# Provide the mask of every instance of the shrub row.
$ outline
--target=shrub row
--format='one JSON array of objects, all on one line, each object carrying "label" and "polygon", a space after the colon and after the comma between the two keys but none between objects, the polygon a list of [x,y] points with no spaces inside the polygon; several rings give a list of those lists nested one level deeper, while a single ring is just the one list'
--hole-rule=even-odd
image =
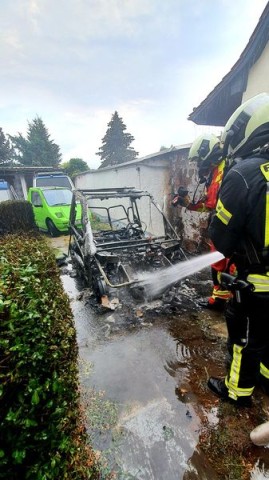
[{"label": "shrub row", "polygon": [[68,299],[63,290],[59,274],[53,254],[41,236],[26,236],[10,235],[0,238],[0,474],[0,478],[11,480],[33,479],[38,480],[56,480],[72,479],[79,480],[96,478],[93,455],[87,443],[80,407],[78,383],[77,358],[78,350],[72,314]]},{"label": "shrub row", "polygon": [[34,218],[33,209],[31,203],[27,201],[21,200],[7,200],[9,201],[0,202],[0,234],[13,233],[32,231],[37,231],[37,229]]}]

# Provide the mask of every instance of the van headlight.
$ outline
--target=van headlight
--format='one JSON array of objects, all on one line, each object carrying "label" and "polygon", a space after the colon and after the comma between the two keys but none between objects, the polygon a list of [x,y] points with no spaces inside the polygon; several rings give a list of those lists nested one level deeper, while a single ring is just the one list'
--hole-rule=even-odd
[{"label": "van headlight", "polygon": [[60,212],[56,212],[58,213],[55,213],[55,216],[58,218],[62,218],[63,216],[64,215]]}]

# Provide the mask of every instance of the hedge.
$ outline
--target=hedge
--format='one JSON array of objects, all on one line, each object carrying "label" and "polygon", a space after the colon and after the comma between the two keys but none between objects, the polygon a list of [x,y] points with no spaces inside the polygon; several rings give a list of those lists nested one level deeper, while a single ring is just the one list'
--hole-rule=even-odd
[{"label": "hedge", "polygon": [[30,202],[22,200],[10,200],[6,201],[0,202],[0,234],[14,233],[32,231],[38,231],[37,227],[35,223],[34,215],[32,206]]},{"label": "hedge", "polygon": [[11,480],[33,479],[38,480],[80,480],[97,478],[95,472],[94,457],[88,444],[80,406],[77,363],[78,350],[74,325],[68,298],[64,292],[55,260],[51,250],[41,236],[28,236],[8,235],[0,239],[0,406],[0,478]]}]

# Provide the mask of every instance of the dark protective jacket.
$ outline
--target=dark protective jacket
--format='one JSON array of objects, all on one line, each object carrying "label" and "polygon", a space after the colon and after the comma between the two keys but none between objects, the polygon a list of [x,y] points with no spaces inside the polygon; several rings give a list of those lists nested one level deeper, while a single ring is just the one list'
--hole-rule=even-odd
[{"label": "dark protective jacket", "polygon": [[236,292],[230,301],[225,314],[229,341],[229,349],[232,359],[225,381],[229,397],[236,401],[241,397],[251,396],[258,379],[269,386],[269,340],[268,319],[269,297],[269,266],[266,247],[269,247],[269,154],[262,154],[240,160],[232,167],[226,175],[221,186],[215,215],[209,227],[209,234],[216,248],[226,256],[231,256],[237,267],[239,277],[243,278],[253,285],[254,292],[247,289]]},{"label": "dark protective jacket", "polygon": [[[257,267],[259,264],[261,271],[264,264],[268,263],[268,256],[265,261],[266,252],[265,247],[269,247],[269,154],[264,153],[260,156],[258,155],[240,160],[229,170],[224,179],[221,186],[216,211],[209,228],[209,235],[216,249],[223,253],[225,257],[230,257],[234,254],[240,254],[232,258],[240,269],[246,268],[248,273],[261,273]],[[269,284],[269,275],[265,270],[263,273],[268,279],[268,286]],[[256,291],[269,291],[269,286],[264,289]]]}]

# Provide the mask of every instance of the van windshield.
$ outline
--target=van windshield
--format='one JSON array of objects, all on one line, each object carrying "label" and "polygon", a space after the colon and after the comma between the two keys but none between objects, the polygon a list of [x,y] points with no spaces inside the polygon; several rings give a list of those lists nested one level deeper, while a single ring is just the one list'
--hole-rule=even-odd
[{"label": "van windshield", "polygon": [[47,203],[49,206],[64,205],[71,205],[72,198],[72,194],[71,190],[67,189],[56,189],[54,190],[43,190],[43,193]]},{"label": "van windshield", "polygon": [[43,177],[37,177],[36,180],[36,187],[51,186],[65,187],[71,189],[73,185],[71,185],[68,177],[66,176],[45,176]]}]

